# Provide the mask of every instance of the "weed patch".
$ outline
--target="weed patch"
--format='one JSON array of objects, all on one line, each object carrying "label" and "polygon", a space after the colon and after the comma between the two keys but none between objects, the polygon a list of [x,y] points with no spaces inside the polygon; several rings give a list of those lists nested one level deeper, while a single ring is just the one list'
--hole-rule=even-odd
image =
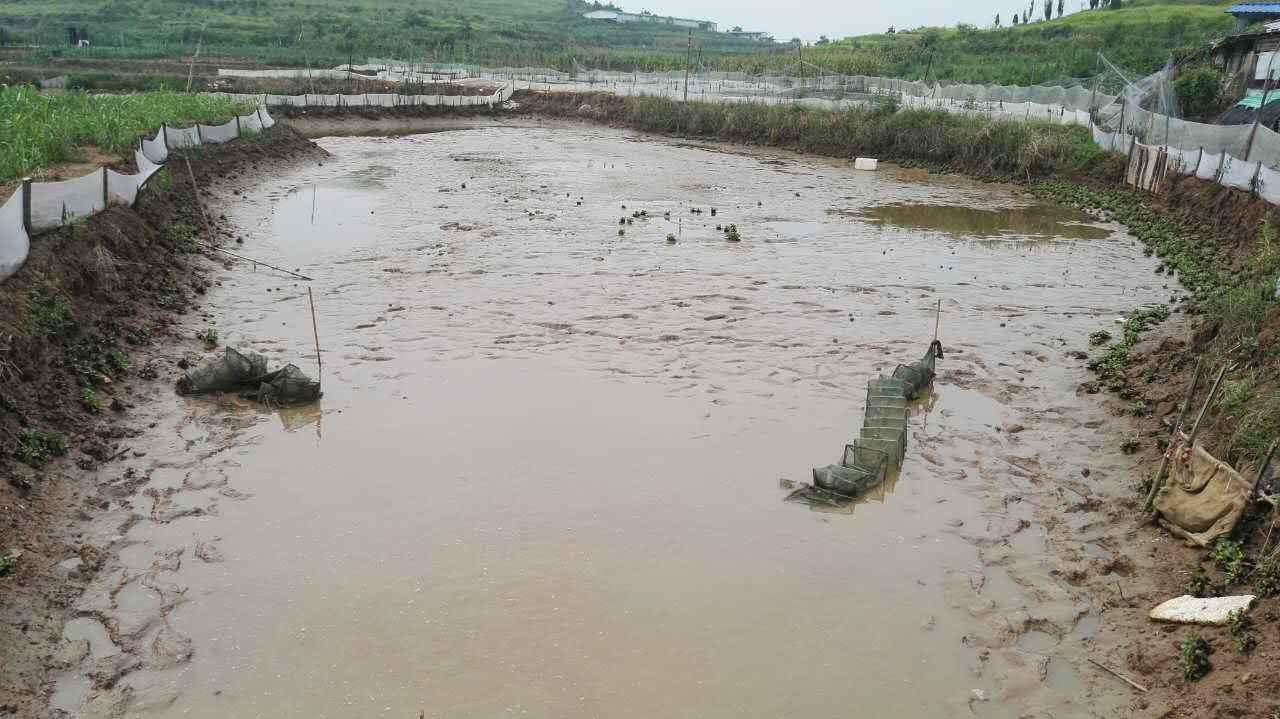
[{"label": "weed patch", "polygon": [[57,432],[29,429],[24,432],[21,437],[18,450],[18,459],[27,465],[38,468],[55,457],[65,454],[67,447],[65,438]]}]

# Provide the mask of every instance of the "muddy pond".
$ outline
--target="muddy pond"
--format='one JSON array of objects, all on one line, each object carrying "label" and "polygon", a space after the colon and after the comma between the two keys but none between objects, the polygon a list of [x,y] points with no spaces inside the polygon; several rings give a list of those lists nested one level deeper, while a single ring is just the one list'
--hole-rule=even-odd
[{"label": "muddy pond", "polygon": [[[313,276],[325,395],[319,406],[272,413],[243,403],[157,394],[148,411],[155,425],[130,463],[146,481],[131,518],[113,514],[100,521],[125,532],[123,547],[81,600],[68,636],[88,640],[92,655],[60,680],[53,703],[75,716],[222,717],[925,717],[1108,716],[1129,694],[1085,662],[1103,624],[1096,601],[1051,571],[1056,550],[1106,555],[1085,527],[1044,522],[1043,510],[1081,501],[1091,482],[1124,483],[1130,463],[1109,436],[1119,424],[1076,388],[1089,374],[1067,351],[1087,348],[1087,335],[1137,304],[1170,299],[1140,247],[1119,227],[1038,204],[1010,188],[899,171],[855,172],[849,162],[679,143],[609,129],[497,127],[396,138],[324,138],[330,159],[252,181],[216,208],[245,241],[236,251]],[[901,476],[847,511],[821,511],[785,501],[780,479],[808,481],[811,467],[833,463],[860,426],[866,380],[920,357],[931,338],[938,299],[945,355],[933,393],[913,411]],[[240,262],[224,269],[188,330],[214,325],[224,343],[316,370],[305,284]],[[93,688],[84,667],[115,660],[115,686]],[[736,224],[742,241],[727,242],[716,224]]]}]

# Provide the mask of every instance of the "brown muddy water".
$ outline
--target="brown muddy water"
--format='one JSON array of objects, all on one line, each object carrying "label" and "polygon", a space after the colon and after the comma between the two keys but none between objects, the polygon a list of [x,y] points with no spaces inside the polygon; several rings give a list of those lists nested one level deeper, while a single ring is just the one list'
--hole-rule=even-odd
[{"label": "brown muddy water", "polygon": [[[1128,696],[1084,661],[1102,628],[1099,602],[1061,579],[1051,558],[1063,546],[1104,558],[1087,525],[1044,521],[1044,511],[1082,501],[1092,482],[1123,482],[1130,464],[1106,435],[1118,426],[1075,390],[1087,372],[1064,352],[1085,347],[1087,334],[1138,303],[1167,299],[1140,248],[1117,227],[1037,206],[1009,188],[895,173],[857,173],[845,162],[687,146],[613,130],[494,127],[400,138],[325,138],[331,160],[260,180],[218,208],[246,241],[240,252],[314,276],[325,396],[320,406],[273,414],[241,403],[158,394],[149,411],[155,427],[130,461],[145,495],[99,520],[99,532],[120,532],[122,549],[81,601],[67,637],[84,640],[88,656],[60,680],[53,704],[75,716],[234,717],[385,717],[1106,716]],[[833,462],[860,425],[866,380],[925,352],[940,298],[945,355],[934,394],[914,412],[902,476],[848,512],[818,511],[785,501],[779,479],[807,480],[811,467]],[[304,285],[240,263],[225,270],[190,331],[212,322],[226,343],[315,369]],[[727,243],[715,224],[736,223],[743,241]]]}]

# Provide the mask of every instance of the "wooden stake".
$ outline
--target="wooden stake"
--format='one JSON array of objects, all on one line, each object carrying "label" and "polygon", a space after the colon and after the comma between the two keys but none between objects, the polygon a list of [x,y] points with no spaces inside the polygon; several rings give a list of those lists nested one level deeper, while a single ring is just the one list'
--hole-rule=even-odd
[{"label": "wooden stake", "polygon": [[313,336],[315,344],[316,357],[317,361],[317,384],[322,386],[321,374],[322,376],[322,367],[321,354],[318,336],[318,332],[312,289],[308,285],[308,295],[313,326]]},{"label": "wooden stake", "polygon": [[933,341],[937,341],[939,336],[941,304],[941,299],[937,299],[937,305],[935,321],[935,329],[933,337]]},{"label": "wooden stake", "polygon": [[[1203,372],[1202,358],[1198,358],[1194,374],[1181,407],[1180,414],[1172,429],[1171,436],[1176,438],[1183,424],[1186,415],[1189,409]],[[1154,498],[1170,462],[1170,452],[1166,451],[1156,476],[1153,481],[1145,502],[1145,507],[1149,512],[1153,505]]]}]

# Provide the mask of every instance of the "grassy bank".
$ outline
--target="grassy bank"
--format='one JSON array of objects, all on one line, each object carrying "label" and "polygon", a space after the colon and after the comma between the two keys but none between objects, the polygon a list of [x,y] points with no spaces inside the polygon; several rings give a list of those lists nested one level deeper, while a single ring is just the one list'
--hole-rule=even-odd
[{"label": "grassy bank", "polygon": [[229,100],[208,96],[167,93],[96,97],[81,93],[44,96],[29,88],[0,88],[0,184],[58,163],[80,159],[82,148],[92,145],[102,152],[115,155],[126,154],[140,135],[152,133],[164,123],[178,125],[194,123],[219,124],[232,118],[239,108]]},{"label": "grassy bank", "polygon": [[968,173],[979,177],[1029,179],[1051,176],[1069,176],[1106,171],[1110,161],[1097,149],[1085,128],[1042,123],[996,122],[933,110],[899,110],[894,103],[839,111],[788,105],[689,103],[654,97],[620,97],[599,93],[569,94],[518,93],[515,99],[527,109],[542,114],[593,119],[660,134],[784,148],[835,157],[865,156]]}]

